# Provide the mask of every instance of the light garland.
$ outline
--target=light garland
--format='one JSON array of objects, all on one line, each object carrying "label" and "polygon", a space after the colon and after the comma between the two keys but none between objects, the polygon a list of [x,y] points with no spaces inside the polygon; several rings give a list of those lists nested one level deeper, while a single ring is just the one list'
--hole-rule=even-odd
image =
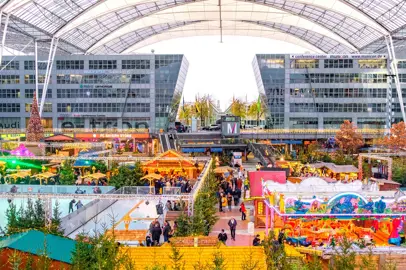
[{"label": "light garland", "polygon": [[[141,134],[149,133],[149,129],[147,128],[142,128],[120,129],[105,129],[95,128],[97,129],[89,128],[75,128],[71,129],[51,128],[44,128],[44,132],[47,133],[59,134],[68,133],[109,133],[107,134],[114,133],[127,133],[125,134],[143,133]],[[26,129],[0,129],[0,133],[3,134],[18,134],[25,135],[26,131]]]},{"label": "light garland", "polygon": [[[93,160],[98,161],[96,160],[109,161],[149,161],[154,159],[150,157],[130,156],[122,156],[118,157],[118,156],[103,157],[81,156],[37,156],[31,157],[11,156],[4,156],[0,158],[0,160],[17,160],[21,159],[30,160],[55,160],[59,161],[70,160]],[[198,161],[206,162],[210,159],[206,157],[194,157],[193,160]],[[165,157],[167,158],[161,158],[162,160],[175,161],[179,161],[179,158]]]}]

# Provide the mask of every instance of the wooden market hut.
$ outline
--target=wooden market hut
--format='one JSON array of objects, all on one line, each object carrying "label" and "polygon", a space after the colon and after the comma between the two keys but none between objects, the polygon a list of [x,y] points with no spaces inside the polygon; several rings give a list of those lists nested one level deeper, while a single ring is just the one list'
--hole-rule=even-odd
[{"label": "wooden market hut", "polygon": [[[0,260],[3,262],[7,262],[11,256],[17,255],[21,260],[21,268],[27,269],[27,262],[31,256],[33,259],[33,265],[31,269],[38,269],[40,264],[41,259],[40,257],[45,253],[49,257],[50,268],[55,269],[69,269],[71,264],[72,264],[71,255],[75,248],[76,241],[63,237],[50,234],[44,234],[43,232],[34,230],[27,231],[5,236],[0,239]],[[4,264],[1,269],[9,270],[13,269],[12,264]]]},{"label": "wooden market hut", "polygon": [[320,163],[310,164],[305,166],[308,166],[315,171],[317,171],[318,175],[324,177],[329,177],[333,179],[344,181],[349,181],[358,179],[358,172],[359,172],[358,168],[352,165],[337,165],[333,163],[329,163],[321,162]]},{"label": "wooden market hut", "polygon": [[[153,159],[142,163],[142,167],[144,172],[148,171],[149,173],[153,173],[157,171],[160,173],[169,174],[172,172],[181,174],[185,175],[189,178],[193,179],[197,178],[198,174],[199,167],[195,165],[195,161],[183,156],[175,151],[169,150],[159,155]],[[165,158],[173,158],[169,160]]]}]

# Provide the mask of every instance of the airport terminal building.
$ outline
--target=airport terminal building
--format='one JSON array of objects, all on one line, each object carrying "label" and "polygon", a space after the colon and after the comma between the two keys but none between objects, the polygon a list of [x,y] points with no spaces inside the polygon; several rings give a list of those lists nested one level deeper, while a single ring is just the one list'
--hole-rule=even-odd
[{"label": "airport terminal building", "polygon": [[[375,55],[315,55],[307,54],[301,55],[279,54],[257,54],[252,62],[259,91],[264,102],[267,102],[268,108],[267,125],[274,128],[305,129],[338,129],[344,120],[350,120],[360,128],[384,128],[392,122],[397,122],[401,120],[401,113],[395,86],[391,81],[388,68],[389,62],[387,55],[383,54]],[[406,62],[400,61],[398,65],[399,69],[401,86],[406,88]]]},{"label": "airport terminal building", "polygon": [[[44,128],[149,128],[153,131],[166,128],[169,122],[175,120],[183,90],[188,68],[188,60],[182,55],[158,55],[152,54],[144,55],[86,55],[56,56],[53,65],[49,84],[42,115]],[[34,56],[20,56],[16,57],[3,57],[2,66],[8,65],[0,72],[0,128],[26,128],[30,114],[30,110],[36,86]],[[42,96],[42,92],[46,70],[46,63],[39,62],[39,103]]]}]

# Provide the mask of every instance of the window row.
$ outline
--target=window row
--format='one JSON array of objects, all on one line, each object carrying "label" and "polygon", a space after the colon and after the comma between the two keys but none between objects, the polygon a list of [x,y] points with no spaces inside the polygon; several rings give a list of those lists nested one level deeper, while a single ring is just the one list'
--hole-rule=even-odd
[{"label": "window row", "polygon": [[353,68],[353,60],[351,59],[325,59],[324,62],[324,68]]},{"label": "window row", "polygon": [[323,118],[323,125],[324,129],[331,129],[340,128],[340,127],[344,122],[346,120],[352,121],[352,118],[330,118],[327,117]]},{"label": "window row", "polygon": [[[36,89],[25,89],[25,98],[33,98],[33,97],[35,90]],[[52,89],[47,89],[46,98],[52,98]],[[41,98],[42,98],[43,89],[39,89],[38,97]]]},{"label": "window row", "polygon": [[383,118],[358,118],[357,121],[357,127],[360,128],[370,128],[377,129],[384,128],[386,124],[386,120]]},{"label": "window row", "polygon": [[122,69],[150,69],[150,60],[122,60]]},{"label": "window row", "polygon": [[82,60],[57,60],[56,63],[56,69],[59,70],[83,70],[84,68],[84,61]]},{"label": "window row", "polygon": [[290,112],[386,112],[386,103],[371,103],[367,104],[353,103],[347,103],[343,104],[337,103],[292,103],[290,106]]},{"label": "window row", "polygon": [[[373,74],[359,73],[330,73],[332,74],[324,73],[318,73],[312,74],[290,74],[290,83],[387,83],[387,78],[386,74]],[[405,80],[406,82],[406,75]]]},{"label": "window row", "polygon": [[89,69],[94,69],[98,70],[99,69],[117,69],[117,61],[115,60],[89,60]]},{"label": "window row", "polygon": [[[57,111],[60,112],[122,112],[124,107],[124,103],[57,103]],[[150,103],[127,103],[125,106],[125,112],[150,112]]]},{"label": "window row", "polygon": [[19,98],[20,96],[20,89],[4,89],[0,90],[0,98]]},{"label": "window row", "polygon": [[[29,61],[24,61],[24,69],[27,70],[35,70],[35,61],[31,61],[31,60]],[[45,62],[38,62],[38,69],[41,70],[46,70],[47,68],[47,63]]]},{"label": "window row", "polygon": [[298,88],[292,89],[291,87],[290,92],[291,97],[296,97],[311,98],[315,97],[326,98],[387,98],[387,88],[315,88],[311,89],[307,88]]},{"label": "window row", "polygon": [[2,61],[0,66],[0,70],[19,70],[19,61]]},{"label": "window row", "polygon": [[301,129],[305,128],[306,129],[317,129],[318,127],[318,118],[290,118],[289,121],[289,127],[295,129]]},{"label": "window row", "polygon": [[298,69],[315,68],[319,68],[319,60],[309,59],[299,59],[297,60],[292,60],[291,63],[291,68]]},{"label": "window row", "polygon": [[129,98],[150,98],[150,89],[131,89],[119,88],[107,89],[101,88],[103,89],[57,89],[57,97],[60,98],[126,98],[127,93]]},{"label": "window row", "polygon": [[[44,105],[43,112],[52,112],[52,103],[45,103]],[[32,103],[26,103],[25,106],[25,112],[31,112],[31,107]]]},{"label": "window row", "polygon": [[121,74],[100,74],[82,75],[72,74],[68,75],[60,74],[57,77],[57,84],[78,84],[82,83],[91,84],[120,84],[124,83],[126,84],[130,83],[137,84],[150,84],[150,74],[133,74],[129,75]]},{"label": "window row", "polygon": [[0,75],[0,84],[18,84],[20,83],[20,79],[19,75]]},{"label": "window row", "polygon": [[[27,84],[35,84],[36,76],[34,75],[24,75],[24,83]],[[39,83],[43,84],[45,81],[45,75],[39,75],[38,79],[38,83]],[[50,82],[51,82],[52,77],[51,75]]]},{"label": "window row", "polygon": [[0,112],[20,112],[20,104],[18,103],[0,103]]}]

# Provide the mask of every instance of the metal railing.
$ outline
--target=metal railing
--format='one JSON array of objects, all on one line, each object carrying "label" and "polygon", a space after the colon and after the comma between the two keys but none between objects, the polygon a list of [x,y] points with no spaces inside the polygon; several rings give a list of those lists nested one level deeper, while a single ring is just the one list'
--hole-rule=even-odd
[{"label": "metal railing", "polygon": [[181,188],[179,187],[165,187],[161,188],[162,193],[156,193],[155,187],[153,186],[126,186],[119,189],[119,193],[122,194],[146,195],[148,194],[151,195],[181,195]]},{"label": "metal railing", "polygon": [[[10,184],[8,185],[0,185],[0,193],[6,193],[10,192],[15,193],[34,193],[55,194],[105,194],[114,189],[114,187],[110,186],[79,186],[59,185],[16,185]],[[100,193],[95,193],[94,191],[95,187],[97,187],[100,191]],[[13,187],[17,187],[16,192],[12,192]]]}]

